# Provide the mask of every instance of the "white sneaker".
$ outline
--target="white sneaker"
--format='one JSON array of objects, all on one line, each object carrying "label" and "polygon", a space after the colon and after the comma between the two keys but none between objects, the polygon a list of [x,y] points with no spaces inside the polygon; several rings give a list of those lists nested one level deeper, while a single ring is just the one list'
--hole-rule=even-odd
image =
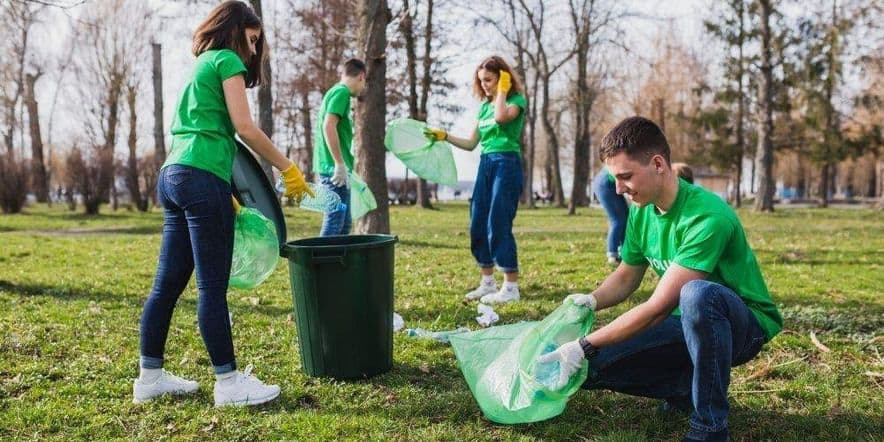
[{"label": "white sneaker", "polygon": [[228,379],[224,381],[216,381],[214,388],[215,407],[232,406],[255,405],[268,402],[278,397],[280,393],[280,387],[277,385],[266,385],[250,373],[254,366],[248,365],[245,371],[234,374],[232,379]]},{"label": "white sneaker", "polygon": [[503,287],[495,293],[487,294],[481,297],[480,302],[486,304],[500,304],[518,301],[520,297],[519,291],[517,287],[509,288]]},{"label": "white sneaker", "polygon": [[465,300],[471,301],[479,299],[486,295],[494,293],[498,291],[497,285],[490,285],[480,284],[477,288],[470,292],[465,295]]},{"label": "white sneaker", "polygon": [[145,382],[139,378],[133,383],[133,403],[141,403],[146,402],[164,394],[180,395],[192,393],[198,390],[199,386],[197,382],[182,378],[163,370],[158,378],[154,381],[150,383]]}]

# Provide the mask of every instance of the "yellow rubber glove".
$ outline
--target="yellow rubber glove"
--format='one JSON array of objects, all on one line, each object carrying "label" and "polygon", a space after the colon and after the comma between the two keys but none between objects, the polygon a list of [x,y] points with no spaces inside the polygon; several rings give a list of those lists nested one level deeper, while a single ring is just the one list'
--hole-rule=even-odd
[{"label": "yellow rubber glove", "polygon": [[501,70],[499,73],[499,77],[497,85],[497,93],[499,94],[501,93],[506,94],[510,91],[511,87],[511,75],[507,71]]},{"label": "yellow rubber glove", "polygon": [[241,205],[240,204],[234,196],[233,195],[231,196],[232,202],[232,203],[235,215],[239,213],[241,209]]},{"label": "yellow rubber glove", "polygon": [[291,166],[281,172],[285,188],[284,196],[294,199],[298,205],[306,193],[315,198],[314,192],[308,187],[302,172],[294,163]]},{"label": "yellow rubber glove", "polygon": [[432,141],[446,141],[448,136],[447,132],[441,129],[429,127],[426,127],[423,132],[428,139]]}]

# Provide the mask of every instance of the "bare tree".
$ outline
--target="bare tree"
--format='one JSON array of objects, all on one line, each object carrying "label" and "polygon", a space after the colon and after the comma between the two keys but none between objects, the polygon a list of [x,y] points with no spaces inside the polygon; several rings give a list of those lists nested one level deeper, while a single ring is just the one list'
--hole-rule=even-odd
[{"label": "bare tree", "polygon": [[152,77],[154,105],[153,109],[154,121],[154,135],[156,167],[160,167],[164,163],[166,158],[164,121],[163,110],[164,106],[163,99],[162,49],[161,43],[156,42],[151,42],[152,54]]},{"label": "bare tree", "polygon": [[[405,71],[406,75],[408,113],[410,118],[425,121],[428,117],[428,102],[430,93],[435,88],[435,94],[444,95],[455,86],[451,83],[440,79],[447,70],[438,63],[433,55],[433,43],[441,38],[434,28],[434,12],[435,4],[434,0],[426,0],[425,16],[421,17],[418,8],[417,0],[413,8],[409,0],[404,0],[399,22],[399,32],[403,36],[406,59]],[[426,208],[432,208],[430,201],[430,190],[427,181],[419,177],[416,188],[419,207]],[[422,38],[423,52],[418,58],[417,50],[419,31]],[[418,64],[419,60],[422,72],[418,79]],[[423,26],[422,32],[415,27]]]},{"label": "bare tree", "polygon": [[[18,2],[5,2],[0,8],[0,26],[10,30],[10,38],[5,38],[0,41],[1,56],[7,61],[0,70],[0,84],[2,84],[2,110],[4,114],[3,123],[4,123],[3,140],[6,147],[8,159],[14,158],[13,154],[15,130],[20,127],[21,119],[16,115],[21,113],[21,99],[25,91],[25,69],[28,57],[28,45],[31,28],[35,21],[35,17],[40,8],[31,4]],[[24,134],[20,131],[19,139],[24,140]]]},{"label": "bare tree", "polygon": [[141,212],[146,212],[148,207],[147,200],[144,196],[139,186],[139,165],[137,153],[137,117],[136,104],[138,85],[135,81],[130,81],[126,88],[126,93],[129,115],[128,156],[127,166],[125,171],[126,183],[130,196],[132,204]]},{"label": "bare tree", "polygon": [[741,207],[741,191],[743,164],[743,159],[746,154],[746,138],[745,133],[746,107],[747,103],[745,81],[748,58],[745,52],[748,45],[754,38],[753,33],[749,31],[746,21],[747,9],[747,0],[731,0],[721,4],[722,10],[714,20],[704,21],[705,28],[712,36],[723,42],[730,55],[725,56],[723,61],[724,75],[727,81],[720,96],[724,104],[732,104],[736,101],[736,114],[731,119],[733,123],[734,138],[733,143],[725,142],[723,146],[727,157],[727,167],[734,171],[733,192],[733,200],[736,207]]},{"label": "bare tree", "polygon": [[[258,87],[258,119],[260,128],[268,137],[272,139],[274,132],[272,81],[273,74],[269,60],[262,68],[265,73],[265,81]],[[263,13],[262,0],[249,0],[254,11],[266,26],[267,20]],[[273,177],[272,167],[269,161],[263,158],[258,158],[264,173],[271,181]]]},{"label": "bare tree", "polygon": [[565,200],[562,182],[559,155],[560,141],[551,117],[551,84],[553,75],[575,55],[573,48],[564,52],[557,60],[553,60],[550,53],[552,47],[543,40],[546,12],[545,2],[540,1],[533,5],[528,5],[525,0],[518,0],[525,18],[533,34],[535,46],[535,52],[528,54],[540,83],[540,95],[541,100],[539,116],[543,126],[550,155],[550,160],[553,196],[555,205],[559,207],[565,207]]},{"label": "bare tree", "polygon": [[357,41],[367,68],[366,89],[356,109],[358,160],[357,169],[377,199],[377,209],[370,212],[358,221],[359,232],[370,233],[389,233],[390,229],[385,162],[384,132],[386,112],[385,86],[386,78],[386,25],[391,21],[391,13],[388,8],[386,0],[359,0],[357,5],[358,27]]},{"label": "bare tree", "polygon": [[42,76],[42,72],[38,71],[34,74],[26,73],[25,104],[28,110],[28,118],[30,133],[31,147],[31,188],[35,195],[38,202],[46,203],[49,199],[49,192],[47,174],[43,154],[44,148],[42,139],[39,115],[38,104],[35,93],[35,84],[39,77]]},{"label": "bare tree", "polygon": [[756,158],[756,168],[759,174],[759,184],[754,206],[756,211],[769,212],[774,211],[773,198],[775,189],[773,178],[773,159],[774,152],[772,139],[773,129],[773,93],[774,89],[772,59],[772,34],[770,24],[770,19],[774,10],[770,0],[759,0],[760,37],[761,45],[761,78],[759,104],[759,124],[758,148]]},{"label": "bare tree", "polygon": [[[122,94],[126,82],[134,72],[134,64],[142,59],[137,54],[146,52],[144,39],[147,15],[144,3],[131,0],[113,0],[91,9],[80,20],[76,38],[83,39],[79,47],[83,51],[77,66],[79,77],[90,80],[77,83],[79,98],[85,110],[84,117],[85,134],[89,140],[94,140],[78,158],[74,158],[74,165],[78,165],[78,161],[88,162],[82,170],[99,174],[93,179],[99,191],[92,192],[90,182],[89,191],[83,196],[98,198],[97,202],[85,201],[86,212],[92,214],[97,213],[99,204],[115,196],[114,176],[114,158],[120,114]],[[98,164],[87,164],[95,160]],[[88,152],[91,147],[96,153]]]},{"label": "bare tree", "polygon": [[574,50],[576,57],[576,78],[573,97],[574,127],[574,177],[568,214],[576,214],[576,207],[588,205],[590,201],[586,190],[591,170],[591,116],[594,104],[601,91],[601,60],[600,47],[606,42],[605,31],[614,25],[624,14],[618,11],[614,3],[606,3],[600,0],[569,0],[569,13],[576,42]]}]

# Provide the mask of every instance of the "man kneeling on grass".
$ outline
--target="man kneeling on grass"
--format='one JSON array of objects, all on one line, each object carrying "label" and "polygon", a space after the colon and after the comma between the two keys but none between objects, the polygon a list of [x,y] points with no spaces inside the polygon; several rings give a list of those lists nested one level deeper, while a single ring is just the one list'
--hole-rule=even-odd
[{"label": "man kneeling on grass", "polygon": [[640,285],[649,264],[661,279],[650,298],[583,338],[564,344],[555,351],[539,357],[543,362],[559,361],[561,368],[559,383],[564,384],[579,368],[584,358],[589,360],[590,374],[583,388],[606,389],[633,395],[664,399],[661,409],[690,412],[690,428],[684,440],[728,441],[728,390],[731,368],[751,360],[782,328],[782,318],[771,297],[736,213],[717,195],[679,179],[670,167],[670,148],[660,128],[648,119],[633,117],[621,122],[603,138],[600,155],[616,181],[616,190],[633,202],[628,218],[625,240],[621,250],[622,262],[592,294],[572,294],[567,299],[597,310],[614,306],[629,297]]}]

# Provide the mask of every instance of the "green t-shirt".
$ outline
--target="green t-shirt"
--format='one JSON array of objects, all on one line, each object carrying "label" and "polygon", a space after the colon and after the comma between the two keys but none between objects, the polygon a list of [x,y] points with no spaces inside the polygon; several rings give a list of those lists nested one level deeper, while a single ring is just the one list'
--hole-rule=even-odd
[{"label": "green t-shirt", "polygon": [[[700,187],[679,179],[679,190],[675,201],[669,211],[661,215],[652,204],[642,207],[632,206],[628,217],[625,240],[621,250],[622,261],[631,265],[643,265],[647,262],[660,277],[672,262],[683,267],[708,273],[707,280],[727,286],[739,295],[755,316],[769,340],[782,330],[783,319],[772,300],[754,254],[750,248],[740,221],[733,209],[718,196]],[[677,308],[672,314],[681,314]]]},{"label": "green t-shirt", "polygon": [[353,156],[351,150],[353,135],[353,127],[350,117],[350,105],[351,93],[345,84],[339,82],[325,93],[317,119],[314,134],[314,150],[313,171],[321,175],[330,176],[334,173],[335,162],[326,142],[323,127],[326,115],[331,114],[337,115],[339,119],[336,128],[342,156],[349,171],[353,170]]},{"label": "green t-shirt", "polygon": [[222,84],[227,79],[247,72],[245,65],[236,53],[227,49],[206,51],[197,57],[190,81],[186,84],[177,108],[171,129],[172,138],[170,151],[163,167],[173,164],[187,165],[207,171],[230,183],[235,147],[234,138],[235,130],[227,109]]},{"label": "green t-shirt", "polygon": [[506,99],[507,106],[514,105],[520,107],[520,112],[518,116],[509,122],[502,124],[497,123],[494,118],[494,103],[490,100],[484,101],[480,107],[478,115],[478,122],[479,142],[482,146],[482,154],[509,152],[515,152],[521,154],[520,142],[520,136],[524,126],[526,103],[525,96],[515,93]]}]

